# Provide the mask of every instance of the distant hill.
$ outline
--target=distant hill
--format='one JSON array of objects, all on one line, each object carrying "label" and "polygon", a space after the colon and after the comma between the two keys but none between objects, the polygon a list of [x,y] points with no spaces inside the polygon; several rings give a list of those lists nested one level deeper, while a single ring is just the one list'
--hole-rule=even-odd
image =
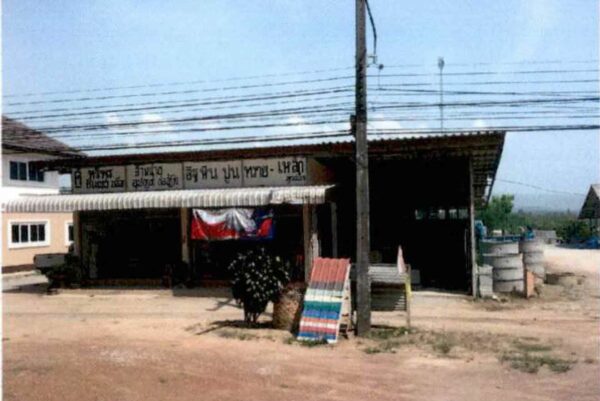
[{"label": "distant hill", "polygon": [[530,212],[557,211],[570,211],[575,212],[579,211],[582,206],[586,195],[552,194],[544,193],[540,193],[536,194],[532,193],[514,193],[515,197],[514,204],[514,211],[522,210]]}]

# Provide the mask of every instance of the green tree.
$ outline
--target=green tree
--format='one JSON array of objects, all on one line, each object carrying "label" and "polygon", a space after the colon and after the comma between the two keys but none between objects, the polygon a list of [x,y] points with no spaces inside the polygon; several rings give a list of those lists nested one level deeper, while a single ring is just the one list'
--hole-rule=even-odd
[{"label": "green tree", "polygon": [[515,219],[515,215],[512,215],[512,212],[514,204],[514,195],[503,194],[499,196],[494,196],[484,209],[481,210],[478,214],[478,218],[482,220],[490,232],[495,229],[499,229],[510,232],[516,232],[519,226],[519,219]]},{"label": "green tree", "polygon": [[587,240],[592,234],[590,228],[586,222],[579,220],[575,220],[566,223],[561,227],[559,228],[558,233],[565,241],[569,242]]}]

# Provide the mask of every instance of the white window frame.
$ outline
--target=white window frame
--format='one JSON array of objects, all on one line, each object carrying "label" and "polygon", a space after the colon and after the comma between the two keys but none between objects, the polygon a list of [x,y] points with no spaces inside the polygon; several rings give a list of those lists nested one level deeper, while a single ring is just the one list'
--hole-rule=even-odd
[{"label": "white window frame", "polygon": [[[8,220],[7,229],[8,248],[11,249],[34,248],[46,247],[50,246],[51,242],[51,228],[49,219],[33,220],[20,220]],[[12,226],[15,224],[22,225],[45,224],[45,239],[42,243],[41,241],[22,243],[20,242],[16,243],[12,242]],[[31,234],[29,232],[29,238],[31,238]]]},{"label": "white window frame", "polygon": [[69,226],[73,226],[73,221],[69,221],[65,222],[65,235],[64,233],[65,240],[65,245],[67,246],[71,246],[69,245],[73,244],[74,240],[73,241],[69,240]]}]

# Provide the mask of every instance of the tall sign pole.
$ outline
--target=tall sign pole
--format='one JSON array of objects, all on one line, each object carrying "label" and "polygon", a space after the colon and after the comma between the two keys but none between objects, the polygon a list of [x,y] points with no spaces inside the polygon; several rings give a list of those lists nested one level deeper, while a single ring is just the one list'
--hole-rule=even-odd
[{"label": "tall sign pole", "polygon": [[371,308],[370,285],[368,274],[370,246],[369,229],[369,179],[368,156],[367,127],[367,89],[366,74],[367,62],[366,39],[366,0],[356,0],[356,84],[355,139],[356,181],[357,240],[356,247],[357,296],[357,335],[362,336],[367,335],[371,327]]}]

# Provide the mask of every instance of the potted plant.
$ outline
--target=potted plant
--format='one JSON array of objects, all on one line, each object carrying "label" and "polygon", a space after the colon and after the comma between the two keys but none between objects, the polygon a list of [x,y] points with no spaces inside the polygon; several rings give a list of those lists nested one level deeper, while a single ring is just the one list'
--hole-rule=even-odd
[{"label": "potted plant", "polygon": [[228,267],[233,274],[232,287],[232,293],[235,300],[242,305],[244,312],[244,320],[249,325],[255,324],[260,316],[265,310],[269,302],[277,302],[282,290],[290,279],[290,268],[289,263],[276,256],[269,254],[264,247],[239,254]]}]

